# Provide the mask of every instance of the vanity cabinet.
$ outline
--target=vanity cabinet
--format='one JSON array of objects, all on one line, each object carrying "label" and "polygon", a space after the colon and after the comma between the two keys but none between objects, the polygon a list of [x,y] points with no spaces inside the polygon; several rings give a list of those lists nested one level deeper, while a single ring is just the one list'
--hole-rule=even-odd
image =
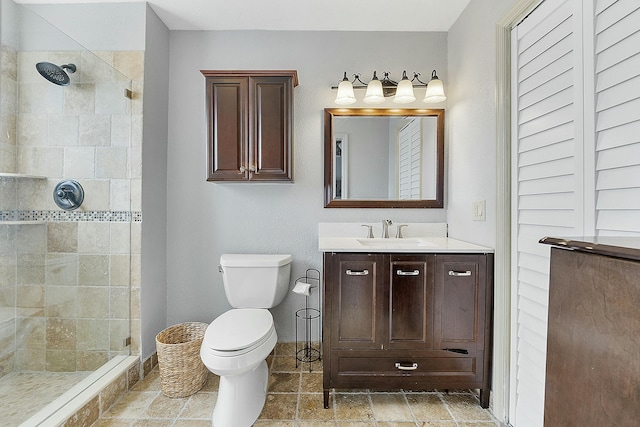
[{"label": "vanity cabinet", "polygon": [[202,72],[206,79],[207,139],[208,150],[207,159],[207,181],[292,181],[293,173],[292,140],[293,136],[293,88],[298,84],[296,71],[255,70],[251,71],[220,71],[206,70]]},{"label": "vanity cabinet", "polygon": [[324,403],[327,408],[330,388],[347,389],[359,388],[376,389],[460,389],[465,388],[480,389],[481,406],[487,408],[489,403],[490,377],[493,273],[493,254],[446,254],[346,253],[324,252],[323,381]]}]

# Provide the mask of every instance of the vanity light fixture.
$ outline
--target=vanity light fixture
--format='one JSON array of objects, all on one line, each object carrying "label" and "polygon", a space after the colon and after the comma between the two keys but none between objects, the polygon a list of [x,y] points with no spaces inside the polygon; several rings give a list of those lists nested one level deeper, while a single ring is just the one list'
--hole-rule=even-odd
[{"label": "vanity light fixture", "polygon": [[438,77],[434,69],[428,84],[419,79],[420,73],[413,72],[413,78],[409,80],[405,70],[400,82],[395,82],[389,78],[389,72],[384,72],[383,80],[379,80],[374,70],[372,79],[367,85],[362,81],[359,74],[354,74],[353,80],[348,80],[346,71],[340,85],[331,89],[337,89],[337,95],[334,102],[339,105],[351,105],[358,101],[355,96],[354,89],[367,89],[362,102],[369,104],[379,104],[384,102],[385,98],[393,96],[393,102],[401,104],[415,102],[414,88],[426,88],[426,92],[422,102],[429,103],[443,102],[446,98],[442,81]]},{"label": "vanity light fixture", "polygon": [[[356,102],[354,91],[353,83],[348,79],[345,71],[343,80],[342,80],[337,88],[338,90],[335,101],[334,102],[339,105],[348,105],[352,104]],[[355,74],[354,77],[354,82],[357,81],[363,84],[365,84],[359,80],[359,75]]]},{"label": "vanity light fixture", "polygon": [[447,99],[444,92],[443,84],[436,74],[436,70],[433,70],[431,79],[428,84],[423,102],[428,103],[434,103],[441,102]]}]

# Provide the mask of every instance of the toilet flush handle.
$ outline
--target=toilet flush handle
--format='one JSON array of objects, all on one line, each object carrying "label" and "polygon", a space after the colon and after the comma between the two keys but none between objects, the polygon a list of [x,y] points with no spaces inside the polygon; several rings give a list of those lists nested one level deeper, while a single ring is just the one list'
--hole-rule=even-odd
[{"label": "toilet flush handle", "polygon": [[223,273],[223,270],[220,264],[218,267],[218,271],[221,273]]}]

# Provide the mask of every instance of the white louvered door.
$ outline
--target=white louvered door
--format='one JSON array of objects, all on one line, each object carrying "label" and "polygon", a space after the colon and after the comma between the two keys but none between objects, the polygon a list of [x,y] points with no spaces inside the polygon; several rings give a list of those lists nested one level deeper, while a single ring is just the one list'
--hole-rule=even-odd
[{"label": "white louvered door", "polygon": [[512,347],[510,424],[518,427],[543,426],[548,292],[549,248],[537,243],[543,236],[640,236],[640,2],[636,0],[546,0],[512,31],[512,213]]},{"label": "white louvered door", "polygon": [[575,0],[546,0],[512,32],[513,56],[513,108],[512,213],[512,314],[515,321],[512,332],[512,354],[510,423],[519,427],[539,427],[543,425],[548,296],[549,247],[537,243],[544,236],[573,236],[583,234],[583,192],[581,131],[582,127],[581,84],[580,22],[575,16]]},{"label": "white louvered door", "polygon": [[624,235],[640,236],[640,0],[597,0],[595,10],[595,64],[596,72],[595,89],[596,93],[595,112],[596,151],[595,156],[596,180],[596,233],[601,236]]}]

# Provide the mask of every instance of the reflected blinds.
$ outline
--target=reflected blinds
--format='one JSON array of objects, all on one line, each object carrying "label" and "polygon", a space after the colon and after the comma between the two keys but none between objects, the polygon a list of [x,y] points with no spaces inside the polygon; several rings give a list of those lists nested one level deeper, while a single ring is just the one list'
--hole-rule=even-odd
[{"label": "reflected blinds", "polygon": [[399,198],[403,200],[412,199],[421,199],[421,159],[422,135],[420,121],[416,119],[412,119],[409,123],[402,128],[399,133],[399,163],[398,167],[399,179]]}]

